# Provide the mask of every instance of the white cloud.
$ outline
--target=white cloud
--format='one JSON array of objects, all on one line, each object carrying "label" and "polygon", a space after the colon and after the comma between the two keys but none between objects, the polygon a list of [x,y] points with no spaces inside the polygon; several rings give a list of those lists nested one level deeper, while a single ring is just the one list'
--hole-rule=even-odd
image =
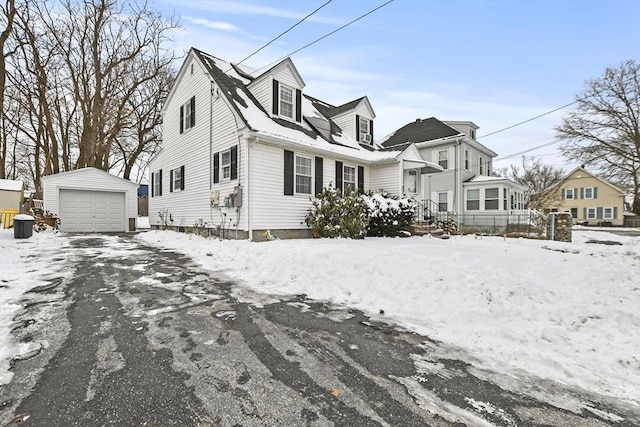
[{"label": "white cloud", "polygon": [[194,24],[202,26],[213,29],[225,31],[237,31],[241,28],[227,22],[215,21],[211,21],[206,19],[200,18],[185,18],[190,20]]},{"label": "white cloud", "polygon": [[[238,15],[253,15],[283,18],[293,20],[300,20],[313,11],[313,9],[303,12],[299,12],[291,10],[270,7],[239,1],[191,1],[188,5],[189,9],[210,12],[231,14]],[[318,23],[336,25],[344,23],[341,20],[318,14],[314,14],[306,20]],[[166,0],[162,3],[179,8],[184,6],[183,0]]]}]

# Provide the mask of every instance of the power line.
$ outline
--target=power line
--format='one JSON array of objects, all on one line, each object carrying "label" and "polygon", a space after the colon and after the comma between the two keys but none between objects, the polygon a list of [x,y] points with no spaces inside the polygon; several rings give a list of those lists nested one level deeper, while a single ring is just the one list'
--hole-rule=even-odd
[{"label": "power line", "polygon": [[551,141],[519,152],[500,157],[496,158],[496,160],[504,160],[520,156],[529,152],[537,150],[537,149],[556,144],[560,142],[561,142],[560,138],[555,140]]},{"label": "power line", "polygon": [[255,55],[289,32],[310,17],[326,6],[334,0],[329,0],[323,4],[307,15],[296,23],[261,47],[234,65],[239,65]]},{"label": "power line", "polygon": [[277,60],[272,62],[255,71],[261,71],[307,48],[328,37],[358,21],[375,12],[385,6],[391,3],[396,0],[388,0],[388,1],[375,8],[353,20],[319,38],[284,56]]},{"label": "power line", "polygon": [[480,136],[475,139],[481,139],[513,128],[540,118],[553,113],[560,110],[577,103],[581,100],[576,100],[572,102],[539,115],[517,123],[490,133]]}]

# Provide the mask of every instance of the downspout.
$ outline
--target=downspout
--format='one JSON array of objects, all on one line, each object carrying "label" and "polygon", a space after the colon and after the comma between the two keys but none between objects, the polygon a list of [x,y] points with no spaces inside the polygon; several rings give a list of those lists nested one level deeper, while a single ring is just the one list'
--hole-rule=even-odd
[{"label": "downspout", "polygon": [[248,240],[253,242],[253,219],[251,213],[252,189],[250,177],[251,172],[253,169],[251,162],[251,139],[247,137],[246,141],[247,147],[246,151],[247,173],[247,185],[246,183],[247,191],[245,192],[246,196],[247,223],[248,234]]}]

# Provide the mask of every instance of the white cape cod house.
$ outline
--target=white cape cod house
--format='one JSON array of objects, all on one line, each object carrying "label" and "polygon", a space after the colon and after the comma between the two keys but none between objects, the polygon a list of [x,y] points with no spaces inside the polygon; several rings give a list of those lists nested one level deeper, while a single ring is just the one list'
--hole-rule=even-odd
[{"label": "white cape cod house", "polygon": [[[334,106],[304,93],[304,81],[289,58],[261,74],[245,66],[238,66],[192,48],[186,58],[163,108],[163,148],[149,163],[150,181],[149,216],[152,227],[171,227],[181,229],[204,227],[225,237],[262,240],[267,230],[282,238],[311,236],[303,218],[311,205],[310,198],[329,185],[344,190],[349,186],[364,191],[384,189],[392,194],[439,200],[441,187],[430,187],[427,177],[442,174],[451,167],[427,147],[417,143],[427,141],[420,138],[383,147],[374,142],[374,110],[366,96],[339,106]],[[462,188],[447,194],[447,210],[459,209],[454,203],[460,203]],[[492,151],[485,153],[488,169]],[[463,132],[456,131],[457,138],[464,138]]]}]

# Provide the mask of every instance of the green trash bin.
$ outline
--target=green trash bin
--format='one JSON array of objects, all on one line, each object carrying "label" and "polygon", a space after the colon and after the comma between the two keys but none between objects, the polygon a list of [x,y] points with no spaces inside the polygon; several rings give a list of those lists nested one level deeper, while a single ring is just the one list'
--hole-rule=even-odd
[{"label": "green trash bin", "polygon": [[14,217],[14,239],[29,238],[32,236],[35,220],[35,218],[29,215],[23,214],[19,214]]}]

